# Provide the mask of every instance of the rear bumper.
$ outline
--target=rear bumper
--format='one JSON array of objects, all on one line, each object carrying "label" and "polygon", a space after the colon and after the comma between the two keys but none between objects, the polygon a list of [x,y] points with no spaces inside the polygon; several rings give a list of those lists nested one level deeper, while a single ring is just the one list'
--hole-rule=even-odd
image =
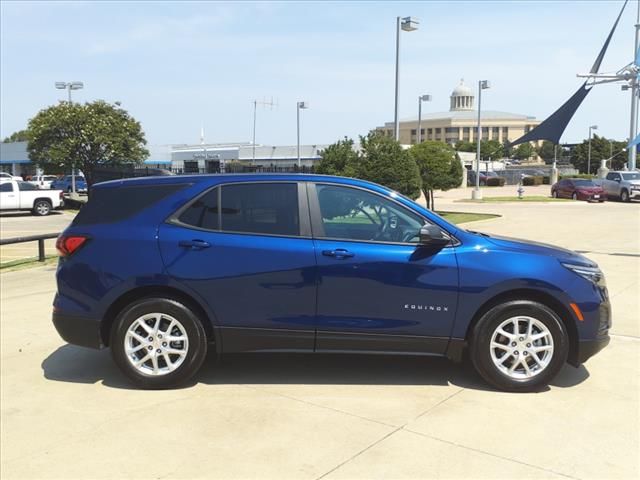
[{"label": "rear bumper", "polygon": [[92,318],[68,315],[58,312],[54,312],[52,317],[53,323],[58,333],[67,343],[90,348],[99,349],[103,347],[100,328],[101,322]]}]

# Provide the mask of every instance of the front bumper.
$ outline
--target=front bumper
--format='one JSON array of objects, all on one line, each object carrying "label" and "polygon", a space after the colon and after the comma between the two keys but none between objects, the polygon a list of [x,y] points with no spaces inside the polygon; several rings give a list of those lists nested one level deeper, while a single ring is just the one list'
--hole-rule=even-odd
[{"label": "front bumper", "polygon": [[604,348],[609,344],[610,338],[608,334],[606,334],[594,340],[582,341],[578,343],[577,353],[576,358],[569,362],[576,367],[585,362]]},{"label": "front bumper", "polygon": [[60,336],[68,343],[90,348],[99,349],[103,347],[101,336],[101,322],[92,318],[68,315],[58,312],[54,312],[52,316],[53,323]]}]

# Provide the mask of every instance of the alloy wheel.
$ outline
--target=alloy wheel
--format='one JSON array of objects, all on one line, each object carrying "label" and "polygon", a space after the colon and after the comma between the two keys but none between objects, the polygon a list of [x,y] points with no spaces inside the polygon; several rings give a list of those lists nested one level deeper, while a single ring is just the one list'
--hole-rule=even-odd
[{"label": "alloy wheel", "polygon": [[175,317],[162,313],[149,313],[138,318],[128,327],[124,340],[124,348],[126,357],[132,366],[140,373],[152,376],[162,376],[174,371],[182,364],[187,356],[189,345],[188,338],[185,328]]},{"label": "alloy wheel", "polygon": [[36,206],[36,210],[39,215],[44,216],[48,214],[50,210],[50,208],[47,202],[39,202]]},{"label": "alloy wheel", "polygon": [[529,379],[542,373],[551,362],[554,352],[554,344],[552,334],[545,324],[535,318],[527,316],[518,316],[507,319],[498,326],[493,333],[490,344],[490,355],[494,365],[499,371],[512,379],[518,380]]}]

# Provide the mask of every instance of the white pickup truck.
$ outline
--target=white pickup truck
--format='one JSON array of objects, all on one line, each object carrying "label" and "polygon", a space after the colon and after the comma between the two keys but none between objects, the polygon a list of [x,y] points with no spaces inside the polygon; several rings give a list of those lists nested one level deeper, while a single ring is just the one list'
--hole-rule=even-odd
[{"label": "white pickup truck", "polygon": [[63,192],[60,190],[41,190],[35,185],[25,182],[12,180],[0,182],[0,211],[19,210],[30,210],[34,215],[41,216],[47,215],[54,209],[61,207],[63,204]]},{"label": "white pickup truck", "polygon": [[610,171],[601,182],[602,187],[609,198],[616,197],[626,203],[632,199],[640,199],[640,172],[636,171]]}]

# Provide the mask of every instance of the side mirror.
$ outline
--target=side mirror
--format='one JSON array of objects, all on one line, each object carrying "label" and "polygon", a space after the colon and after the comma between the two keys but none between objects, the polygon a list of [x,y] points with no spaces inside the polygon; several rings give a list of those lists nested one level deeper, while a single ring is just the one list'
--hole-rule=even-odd
[{"label": "side mirror", "polygon": [[441,229],[435,225],[424,225],[421,229],[419,233],[419,245],[424,246],[444,246],[450,243],[451,239],[443,233]]}]

